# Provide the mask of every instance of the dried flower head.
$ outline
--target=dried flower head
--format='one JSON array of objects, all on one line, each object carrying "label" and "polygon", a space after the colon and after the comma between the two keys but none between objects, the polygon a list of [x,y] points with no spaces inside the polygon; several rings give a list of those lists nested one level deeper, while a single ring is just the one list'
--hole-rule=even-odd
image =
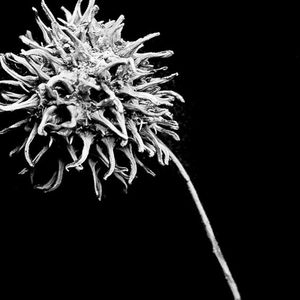
[{"label": "dried flower head", "polygon": [[[145,152],[151,157],[156,157],[161,165],[167,165],[171,156],[169,150],[158,136],[166,134],[179,141],[176,131],[179,127],[169,110],[176,99],[183,102],[183,98],[177,93],[167,89],[163,89],[163,85],[173,79],[177,73],[162,77],[160,75],[167,67],[157,68],[148,61],[154,58],[166,58],[172,55],[173,51],[151,52],[139,52],[145,42],[159,35],[159,33],[150,34],[133,42],[123,41],[121,34],[124,24],[123,14],[115,21],[97,21],[95,17],[99,9],[94,0],[90,0],[85,12],[81,12],[82,0],[78,0],[73,13],[62,7],[66,19],[55,18],[43,0],[41,6],[50,23],[49,27],[43,22],[34,8],[36,22],[41,30],[44,39],[43,44],[35,41],[30,31],[19,38],[29,49],[17,55],[12,53],[0,54],[0,63],[2,68],[11,78],[0,81],[1,99],[0,112],[26,111],[25,118],[0,132],[2,134],[17,128],[26,130],[27,134],[24,142],[11,151],[11,155],[23,151],[28,165],[21,173],[29,171],[33,174],[40,159],[54,144],[60,144],[61,153],[57,156],[57,170],[45,184],[34,185],[35,187],[46,192],[55,190],[61,184],[65,170],[75,169],[79,171],[88,165],[93,175],[95,193],[101,200],[102,188],[100,173],[104,180],[113,175],[127,187],[137,175],[137,165],[143,168],[150,174],[155,174],[139,159],[139,153]],[[38,137],[42,137],[41,148],[34,156],[29,145]],[[120,156],[127,158],[129,166],[120,166]],[[80,143],[74,141],[80,139]]]}]

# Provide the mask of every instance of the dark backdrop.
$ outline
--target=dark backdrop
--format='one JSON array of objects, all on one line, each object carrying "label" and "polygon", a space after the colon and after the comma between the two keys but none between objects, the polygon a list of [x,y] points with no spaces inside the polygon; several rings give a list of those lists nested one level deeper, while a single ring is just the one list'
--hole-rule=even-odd
[{"label": "dark backdrop", "polygon": [[[105,188],[106,197],[99,203],[93,195],[91,176],[87,174],[68,174],[61,188],[48,195],[32,190],[28,180],[16,175],[20,163],[8,157],[12,136],[0,136],[1,183],[0,206],[2,261],[5,283],[21,285],[25,278],[30,282],[23,287],[31,293],[42,283],[45,294],[70,280],[70,290],[77,289],[85,278],[96,280],[91,284],[101,297],[108,285],[112,287],[110,293],[120,292],[125,296],[138,295],[141,300],[148,294],[170,298],[175,294],[181,299],[231,299],[231,295],[204,231],[200,218],[182,179],[174,166],[162,167],[151,163],[158,176],[154,178],[141,173],[125,196],[115,183],[109,183]],[[252,188],[260,184],[254,176],[250,176],[255,168],[254,154],[259,150],[259,146],[254,146],[252,129],[257,119],[250,113],[255,104],[252,88],[256,83],[247,70],[252,63],[248,45],[243,39],[245,32],[239,26],[239,19],[243,19],[243,9],[237,17],[233,9],[227,6],[198,4],[194,1],[106,1],[99,2],[100,10],[98,19],[115,19],[121,14],[125,15],[125,28],[122,35],[125,40],[134,40],[149,33],[160,31],[161,36],[145,44],[145,49],[156,51],[170,49],[175,50],[175,56],[164,61],[172,71],[178,71],[180,75],[176,80],[175,89],[185,97],[187,103],[175,106],[174,114],[180,124],[181,143],[170,144],[189,172],[208,214],[227,261],[245,299],[250,293],[245,275],[249,264],[249,236],[251,229],[250,214],[254,193]],[[23,46],[17,37],[28,29],[38,35],[31,6],[40,7],[38,0],[2,3],[0,20],[1,40],[0,52],[18,52]],[[56,15],[62,16],[61,5],[71,9],[73,1],[48,1],[48,5]]]}]

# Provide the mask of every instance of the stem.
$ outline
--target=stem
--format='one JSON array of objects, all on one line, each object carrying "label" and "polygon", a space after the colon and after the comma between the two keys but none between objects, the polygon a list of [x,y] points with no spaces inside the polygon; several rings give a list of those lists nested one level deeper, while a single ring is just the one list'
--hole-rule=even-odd
[{"label": "stem", "polygon": [[222,269],[228,284],[231,290],[235,300],[242,300],[240,295],[236,284],[231,273],[223,255],[217,241],[207,215],[197,193],[193,184],[187,172],[179,160],[169,148],[170,156],[171,158],[179,170],[179,171],[185,180],[192,197],[197,207],[198,211],[200,215],[206,231],[208,237],[211,242],[214,253]]}]

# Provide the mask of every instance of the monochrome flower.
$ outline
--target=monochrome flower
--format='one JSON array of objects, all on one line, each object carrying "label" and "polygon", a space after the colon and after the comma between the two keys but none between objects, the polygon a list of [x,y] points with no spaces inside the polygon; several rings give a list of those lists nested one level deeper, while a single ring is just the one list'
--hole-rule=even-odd
[{"label": "monochrome flower", "polygon": [[[57,143],[62,151],[67,152],[68,156],[58,152],[57,159],[57,169],[46,184],[36,184],[35,188],[48,192],[57,189],[63,180],[64,171],[75,169],[79,171],[88,166],[92,173],[96,196],[101,199],[102,192],[102,181],[114,176],[123,183],[126,188],[135,179],[138,166],[154,176],[152,171],[144,165],[139,153],[146,153],[151,157],[156,157],[160,165],[168,165],[170,158],[169,148],[160,139],[165,135],[180,140],[177,133],[178,125],[170,111],[175,100],[183,102],[183,98],[176,92],[162,87],[179,74],[161,75],[168,68],[164,67],[156,68],[150,61],[155,58],[166,58],[172,55],[173,51],[149,52],[139,52],[145,42],[159,35],[159,33],[150,34],[131,42],[122,39],[121,34],[124,24],[124,16],[108,22],[97,21],[95,17],[99,9],[94,0],[90,0],[85,12],[80,11],[82,0],[78,1],[72,13],[62,6],[66,19],[55,18],[43,0],[41,6],[50,24],[46,25],[39,16],[37,11],[34,7],[35,18],[43,36],[43,42],[37,42],[30,31],[19,38],[29,49],[23,50],[17,55],[12,53],[0,54],[0,65],[10,78],[0,81],[1,97],[0,112],[26,111],[25,118],[2,130],[1,135],[17,128],[24,129],[27,133],[25,141],[12,151],[11,155],[23,151],[28,165],[21,173],[31,172],[32,178],[39,160]],[[30,144],[38,137],[43,137],[40,150],[34,156]],[[125,167],[119,164],[125,159],[129,162]]]}]

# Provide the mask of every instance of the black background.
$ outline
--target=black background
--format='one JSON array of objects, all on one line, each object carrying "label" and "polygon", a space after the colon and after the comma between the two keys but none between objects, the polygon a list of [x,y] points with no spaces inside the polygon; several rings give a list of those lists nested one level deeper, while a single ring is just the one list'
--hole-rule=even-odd
[{"label": "black background", "polygon": [[[12,135],[0,137],[1,184],[0,218],[1,222],[1,269],[5,277],[5,284],[14,284],[21,286],[25,279],[29,282],[21,288],[33,294],[38,286],[44,286],[43,292],[45,296],[59,286],[64,286],[71,290],[78,290],[87,278],[90,282],[90,290],[95,289],[100,297],[108,290],[111,295],[136,296],[143,300],[147,295],[171,297],[177,294],[180,299],[232,299],[221,270],[212,252],[198,213],[181,177],[174,166],[161,167],[153,162],[151,167],[158,173],[155,178],[140,173],[139,177],[130,188],[127,195],[123,194],[119,185],[113,182],[107,184],[104,199],[99,203],[93,194],[92,179],[88,173],[68,173],[61,188],[51,194],[42,194],[32,189],[28,181],[15,174],[22,166],[8,156],[11,141],[17,137]],[[184,96],[186,103],[175,106],[174,113],[181,126],[179,133],[182,139],[178,144],[169,143],[189,172],[210,219],[218,240],[244,299],[251,299],[247,271],[251,263],[251,237],[253,202],[261,178],[252,175],[257,169],[255,158],[260,149],[253,132],[258,117],[252,113],[256,102],[253,87],[261,83],[252,76],[253,51],[258,50],[245,41],[246,29],[240,26],[245,10],[217,4],[205,5],[190,1],[107,1],[99,2],[100,10],[98,19],[115,19],[121,14],[125,14],[124,40],[133,40],[153,32],[161,31],[161,36],[145,44],[145,50],[156,51],[171,49],[175,52],[174,56],[164,61],[171,71],[179,72],[174,89]],[[40,10],[39,0],[1,3],[1,52],[17,52],[24,47],[17,37],[29,29],[36,36],[40,36],[30,7],[35,6]],[[61,4],[71,10],[75,1],[48,1],[48,5],[56,16],[62,17]]]}]

